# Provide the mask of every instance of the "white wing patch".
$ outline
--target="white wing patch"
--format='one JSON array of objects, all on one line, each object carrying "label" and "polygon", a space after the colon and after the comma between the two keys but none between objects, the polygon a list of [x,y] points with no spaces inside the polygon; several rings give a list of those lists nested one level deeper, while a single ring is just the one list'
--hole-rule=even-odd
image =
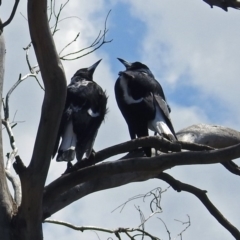
[{"label": "white wing patch", "polygon": [[148,128],[153,131],[156,132],[161,135],[162,134],[164,134],[168,136],[172,136],[173,139],[175,139],[174,135],[173,134],[169,128],[166,123],[162,112],[159,107],[160,106],[156,106],[156,111],[155,118],[152,120],[148,122]]},{"label": "white wing patch", "polygon": [[61,144],[60,149],[61,150],[65,151],[68,150],[75,150],[75,148],[77,140],[76,135],[73,131],[73,126],[71,121],[70,120],[65,129],[65,131],[63,135]]},{"label": "white wing patch", "polygon": [[99,112],[96,112],[96,113],[92,111],[94,110],[90,109],[92,108],[88,109],[88,111],[87,111],[90,116],[93,117],[98,117],[100,115]]},{"label": "white wing patch", "polygon": [[138,100],[132,99],[134,98],[130,95],[129,94],[127,88],[128,88],[127,84],[127,80],[123,77],[121,75],[120,80],[120,85],[123,91],[123,93],[124,101],[128,104],[140,103],[143,99],[144,98],[136,99]]}]

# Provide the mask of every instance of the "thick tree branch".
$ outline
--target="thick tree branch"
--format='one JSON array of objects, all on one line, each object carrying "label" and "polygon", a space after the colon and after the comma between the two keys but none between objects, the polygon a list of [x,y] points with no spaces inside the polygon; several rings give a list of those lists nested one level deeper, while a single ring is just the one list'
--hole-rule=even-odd
[{"label": "thick tree branch", "polygon": [[[221,148],[222,148],[234,145],[240,143],[240,132],[233,129],[217,125],[212,125],[201,124],[197,125],[193,125],[184,129],[179,131],[177,134],[178,138],[181,142],[183,144],[182,147],[183,149],[185,144],[189,144],[193,143],[198,144],[208,145],[208,149]],[[232,161],[228,161],[221,164],[227,169],[227,170],[234,174],[239,175],[240,175],[240,167],[233,162]],[[188,150],[193,150],[195,149],[188,148]]]},{"label": "thick tree branch", "polygon": [[90,194],[95,192],[112,188],[124,185],[133,182],[139,182],[148,180],[153,178],[157,175],[156,173],[140,172],[132,172],[130,173],[122,174],[118,174],[111,176],[107,176],[103,178],[101,177],[77,185],[72,188],[67,190],[63,193],[51,199],[44,198],[43,205],[43,220],[49,217],[53,214],[67,206],[72,203]]},{"label": "thick tree branch", "polygon": [[216,125],[197,124],[199,125],[193,125],[181,130],[177,133],[178,140],[180,141],[194,143],[206,145],[215,148],[222,148],[234,145],[240,143],[240,132],[229,128],[217,125]]},{"label": "thick tree branch", "polygon": [[145,137],[139,138],[116,145],[109,147],[98,152],[92,158],[88,159],[84,159],[76,163],[76,164],[66,173],[75,171],[82,168],[96,164],[116,155],[128,152],[133,151],[141,147],[151,147],[156,149],[157,150],[161,150],[163,149],[167,151],[177,152],[181,151],[181,145],[177,143],[171,142],[159,136],[151,136],[149,137]]},{"label": "thick tree branch", "polygon": [[213,6],[216,6],[221,8],[225,11],[229,11],[228,10],[229,7],[237,9],[240,9],[240,2],[237,0],[202,0],[205,2],[211,6],[209,7],[213,8]]},{"label": "thick tree branch", "polygon": [[93,166],[78,170],[69,174],[65,174],[47,186],[45,189],[44,199],[47,201],[52,200],[66,191],[79,184],[96,179],[97,178],[113,176],[117,174],[129,173],[133,172],[137,173],[141,172],[152,173],[159,173],[165,170],[176,166],[198,164],[209,164],[225,162],[236,158],[240,157],[240,144],[234,146],[218,150],[207,151],[201,152],[188,152],[174,153],[161,155],[157,157],[147,158],[140,158],[128,159],[112,162],[107,162]]},{"label": "thick tree branch", "polygon": [[222,214],[212,203],[208,198],[205,190],[202,190],[191,185],[183,183],[173,178],[173,177],[166,173],[162,173],[157,177],[162,180],[163,180],[172,186],[174,190],[178,191],[179,192],[183,191],[188,192],[196,196],[219,223],[229,231],[235,238],[236,239],[240,239],[240,233],[237,228],[232,225]]}]

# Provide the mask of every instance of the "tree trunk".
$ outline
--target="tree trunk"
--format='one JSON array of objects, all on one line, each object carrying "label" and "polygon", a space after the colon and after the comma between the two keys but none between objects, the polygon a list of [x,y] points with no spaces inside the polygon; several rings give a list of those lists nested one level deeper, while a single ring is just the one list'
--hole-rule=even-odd
[{"label": "tree trunk", "polygon": [[[7,185],[5,172],[4,163],[3,151],[2,144],[2,128],[0,128],[0,232],[1,240],[10,240],[10,236],[11,218],[14,213],[14,203],[10,193]],[[3,84],[4,74],[5,54],[6,52],[4,39],[3,35],[3,31],[1,28],[0,33],[0,88],[1,100],[2,98],[2,94]],[[0,111],[1,113],[1,108],[2,104],[0,104]],[[0,21],[0,26],[2,23],[0,19]]]}]

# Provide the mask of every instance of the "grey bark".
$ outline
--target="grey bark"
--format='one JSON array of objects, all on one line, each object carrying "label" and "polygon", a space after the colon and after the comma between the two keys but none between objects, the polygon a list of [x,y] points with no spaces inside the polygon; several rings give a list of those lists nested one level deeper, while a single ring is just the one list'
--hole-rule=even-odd
[{"label": "grey bark", "polygon": [[181,130],[177,133],[178,140],[183,141],[201,144],[207,145],[216,148],[222,148],[234,145],[240,143],[240,132],[229,128],[217,125],[197,124],[199,125],[193,125]]},{"label": "grey bark", "polygon": [[[240,143],[223,149],[207,151],[173,153],[161,155],[156,157],[146,158],[141,157],[111,162],[107,162],[86,168],[78,170],[72,173],[64,175],[57,179],[46,187],[45,186],[44,203],[44,217],[51,215],[55,210],[49,208],[52,204],[53,201],[58,201],[58,209],[67,205],[72,201],[74,201],[92,192],[114,187],[126,184],[126,179],[131,182],[143,180],[147,178],[151,178],[165,170],[176,166],[198,164],[204,164],[223,163],[236,158],[240,157]],[[123,175],[127,179],[118,177]],[[76,192],[81,188],[81,192]],[[68,196],[68,201],[66,201],[66,196]],[[141,180],[140,174],[142,174],[142,178]]]},{"label": "grey bark", "polygon": [[28,20],[31,39],[40,69],[45,89],[40,121],[34,147],[31,161],[28,167],[23,166],[21,159],[18,156],[15,167],[20,177],[22,188],[22,202],[17,215],[14,221],[14,238],[20,240],[43,240],[42,229],[42,199],[44,187],[51,159],[52,151],[55,141],[65,101],[66,91],[66,81],[63,69],[56,50],[49,27],[47,15],[47,0],[28,0]]},{"label": "grey bark", "polygon": [[[10,239],[10,235],[11,227],[10,229],[11,218],[14,213],[14,204],[8,188],[6,180],[6,176],[4,166],[4,161],[2,143],[2,128],[0,128],[0,233],[1,239],[5,240],[9,240]],[[0,28],[0,95],[1,93],[0,99],[2,99],[2,92],[4,77],[5,53],[6,54],[5,44],[4,39],[3,32]],[[0,104],[0,111],[1,113],[1,108],[2,104]],[[1,24],[1,19],[0,21],[0,26]]]}]

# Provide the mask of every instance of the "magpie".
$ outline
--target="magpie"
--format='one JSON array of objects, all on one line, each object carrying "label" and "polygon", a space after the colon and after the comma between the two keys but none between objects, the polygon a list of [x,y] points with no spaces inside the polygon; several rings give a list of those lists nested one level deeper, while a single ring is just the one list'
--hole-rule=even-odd
[{"label": "magpie", "polygon": [[[163,90],[161,86],[147,66],[140,62],[135,62],[131,63],[119,58],[117,59],[126,67],[126,71],[120,71],[119,76],[115,84],[115,95],[118,106],[128,126],[131,139],[138,137],[148,136],[148,129],[154,131],[155,135],[159,134],[171,141],[176,141],[177,139],[174,129],[171,122],[170,115],[169,116],[171,110],[166,100]],[[145,155],[149,157],[151,156],[151,148],[144,148]]]},{"label": "magpie", "polygon": [[[70,83],[67,88],[67,94],[65,106],[61,120],[58,134],[53,154],[53,158],[58,150],[56,161],[66,161],[70,163],[76,156],[77,160],[80,161],[85,153],[87,158],[89,158],[92,152],[93,145],[99,128],[107,112],[107,98],[106,94],[98,84],[93,81],[93,73],[101,60],[100,60],[88,68],[79,69],[73,76]],[[61,137],[61,143],[58,149],[58,147]]]}]

